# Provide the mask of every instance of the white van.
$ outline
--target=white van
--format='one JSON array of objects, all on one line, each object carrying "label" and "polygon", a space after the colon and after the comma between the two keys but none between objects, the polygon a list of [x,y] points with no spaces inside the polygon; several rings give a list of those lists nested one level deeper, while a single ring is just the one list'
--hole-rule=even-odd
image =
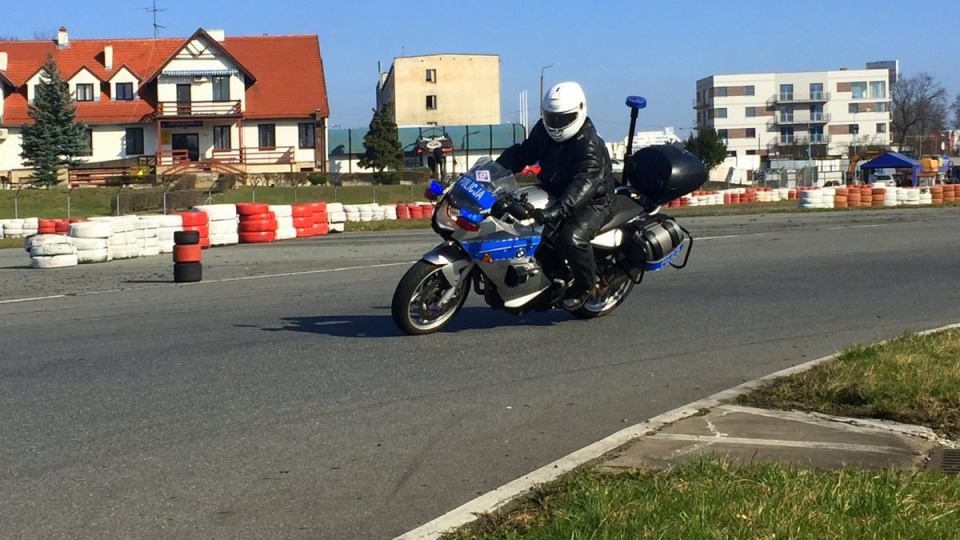
[{"label": "white van", "polygon": [[874,185],[878,187],[896,187],[897,183],[893,176],[889,174],[876,174],[871,176],[869,182]]}]

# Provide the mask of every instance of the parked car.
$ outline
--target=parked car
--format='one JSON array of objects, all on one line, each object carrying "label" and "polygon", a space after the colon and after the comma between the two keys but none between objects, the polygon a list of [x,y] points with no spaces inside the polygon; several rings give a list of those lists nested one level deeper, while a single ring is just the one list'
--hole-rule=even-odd
[{"label": "parked car", "polygon": [[871,174],[869,182],[873,185],[879,187],[897,187],[898,184],[896,180],[893,175],[887,174],[877,174],[872,176]]}]

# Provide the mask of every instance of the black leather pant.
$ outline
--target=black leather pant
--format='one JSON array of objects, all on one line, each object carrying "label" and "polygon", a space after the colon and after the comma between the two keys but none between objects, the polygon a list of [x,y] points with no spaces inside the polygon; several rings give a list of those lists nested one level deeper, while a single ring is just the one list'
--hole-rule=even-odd
[{"label": "black leather pant", "polygon": [[574,284],[568,292],[569,296],[578,296],[592,289],[595,284],[596,265],[593,250],[590,242],[595,236],[597,232],[607,221],[610,217],[612,212],[612,206],[603,202],[591,202],[560,223],[554,235],[554,241],[562,257],[566,258],[569,262],[574,280]]}]

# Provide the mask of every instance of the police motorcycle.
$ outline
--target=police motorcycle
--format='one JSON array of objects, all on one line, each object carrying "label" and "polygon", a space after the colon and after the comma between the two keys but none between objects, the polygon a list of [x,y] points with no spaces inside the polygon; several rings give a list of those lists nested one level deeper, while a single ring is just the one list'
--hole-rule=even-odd
[{"label": "police motorcycle", "polygon": [[[550,232],[531,218],[530,211],[550,205],[550,197],[538,185],[519,187],[513,173],[491,159],[479,161],[448,187],[434,180],[424,194],[436,202],[431,227],[445,240],[409,268],[396,287],[391,304],[392,321],[406,334],[419,335],[440,331],[459,312],[471,290],[492,307],[515,315],[564,307],[561,302],[571,281],[569,266],[552,244]],[[591,242],[596,260],[598,282],[584,304],[570,312],[577,318],[587,319],[607,315],[620,306],[647,272],[655,272],[669,266],[679,269],[686,266],[693,243],[693,236],[673,219],[660,211],[663,204],[697,190],[708,178],[701,160],[678,145],[656,145],[631,153],[638,110],[647,106],[644,97],[632,96],[625,101],[632,113],[623,176],[617,189],[613,214]]]}]

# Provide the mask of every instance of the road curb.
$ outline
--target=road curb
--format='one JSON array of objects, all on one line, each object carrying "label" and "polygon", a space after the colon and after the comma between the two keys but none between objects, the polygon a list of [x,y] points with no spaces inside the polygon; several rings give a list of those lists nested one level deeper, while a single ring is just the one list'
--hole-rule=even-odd
[{"label": "road curb", "polygon": [[[803,372],[836,358],[834,354],[782,370],[717,393],[700,400],[685,405],[624,429],[527,474],[472,500],[441,516],[395,538],[394,540],[425,540],[438,539],[442,534],[472,522],[480,515],[494,512],[538,485],[550,482],[571,471],[612,451],[635,439],[655,433],[668,425],[695,415],[745,394],[773,380]],[[960,323],[917,332],[921,336],[960,327]],[[889,340],[882,340],[875,344],[883,344]]]}]

